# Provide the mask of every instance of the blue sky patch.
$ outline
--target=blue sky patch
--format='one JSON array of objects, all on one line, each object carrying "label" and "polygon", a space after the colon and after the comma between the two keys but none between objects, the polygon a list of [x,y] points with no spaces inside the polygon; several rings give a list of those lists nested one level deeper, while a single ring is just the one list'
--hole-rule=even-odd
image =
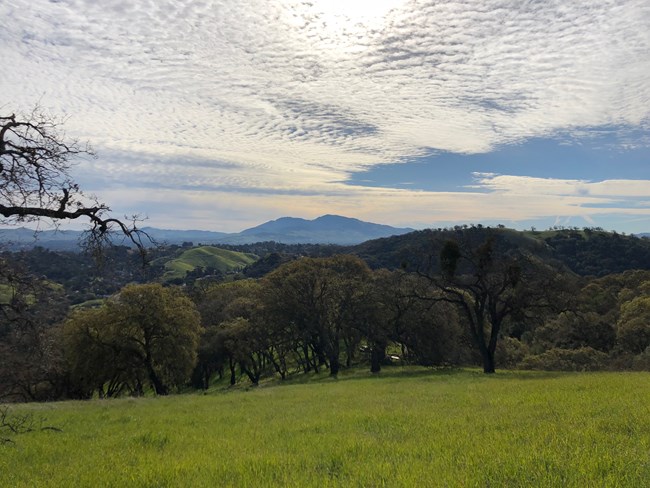
[{"label": "blue sky patch", "polygon": [[650,179],[650,146],[625,147],[626,137],[621,135],[621,131],[613,128],[587,130],[585,137],[578,138],[566,136],[548,138],[533,138],[521,143],[504,145],[489,153],[473,154],[460,154],[448,152],[438,152],[401,163],[378,165],[364,171],[355,173],[345,182],[350,185],[432,191],[477,191],[467,186],[474,184],[473,173],[491,173],[546,178],[597,181],[612,179]]}]

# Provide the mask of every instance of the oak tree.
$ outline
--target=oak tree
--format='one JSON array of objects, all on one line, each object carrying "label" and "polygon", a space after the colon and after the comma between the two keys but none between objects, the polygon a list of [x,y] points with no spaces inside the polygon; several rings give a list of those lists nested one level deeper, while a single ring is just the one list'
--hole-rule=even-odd
[{"label": "oak tree", "polygon": [[442,301],[455,305],[461,318],[466,322],[471,336],[480,353],[485,373],[495,373],[495,353],[503,325],[510,319],[525,320],[538,320],[545,311],[560,305],[563,291],[563,272],[540,260],[522,246],[509,245],[505,236],[476,229],[465,229],[457,232],[445,242],[439,256],[439,272],[419,272],[430,283],[432,292],[427,298],[434,301]]},{"label": "oak tree", "polygon": [[[199,315],[192,301],[176,288],[165,288],[158,284],[129,285],[107,301],[99,310],[78,311],[69,318],[64,328],[67,341],[67,353],[72,372],[83,372],[92,378],[84,378],[85,382],[99,388],[108,382],[118,380],[137,385],[139,381],[148,383],[158,395],[166,395],[174,388],[179,388],[188,381],[196,363],[199,338],[202,331]],[[88,358],[88,350],[95,352],[94,358]]]}]

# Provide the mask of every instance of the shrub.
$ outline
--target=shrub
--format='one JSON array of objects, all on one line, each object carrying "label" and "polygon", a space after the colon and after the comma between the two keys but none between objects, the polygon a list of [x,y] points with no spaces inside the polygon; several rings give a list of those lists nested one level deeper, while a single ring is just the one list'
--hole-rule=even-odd
[{"label": "shrub", "polygon": [[503,337],[498,342],[495,356],[498,367],[505,368],[515,368],[523,359],[529,355],[529,347],[517,339],[512,337]]},{"label": "shrub", "polygon": [[604,369],[608,366],[608,355],[602,352],[589,347],[584,347],[577,349],[569,349],[553,348],[541,354],[535,355],[530,355],[524,358],[519,364],[519,369],[549,370],[558,371],[594,371]]},{"label": "shrub", "polygon": [[633,364],[633,369],[638,370],[650,371],[650,346],[645,349],[644,352],[634,357]]}]

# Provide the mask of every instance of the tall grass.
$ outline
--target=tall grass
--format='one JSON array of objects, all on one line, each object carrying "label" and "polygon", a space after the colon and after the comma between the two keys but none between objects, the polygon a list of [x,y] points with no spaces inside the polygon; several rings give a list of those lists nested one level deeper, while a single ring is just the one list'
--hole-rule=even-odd
[{"label": "tall grass", "polygon": [[650,484],[650,373],[601,373],[563,374],[508,372],[488,376],[472,371],[431,371],[395,367],[376,376],[358,371],[336,380],[324,376],[280,385],[166,397],[27,405],[14,408],[48,418],[46,423],[61,428],[63,432],[37,431],[15,437],[15,443],[0,447],[0,486],[484,486],[646,486]]}]

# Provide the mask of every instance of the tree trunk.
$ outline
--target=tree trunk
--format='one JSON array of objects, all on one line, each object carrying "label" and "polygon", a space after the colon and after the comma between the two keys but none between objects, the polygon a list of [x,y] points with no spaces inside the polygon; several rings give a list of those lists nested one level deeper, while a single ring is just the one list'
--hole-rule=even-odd
[{"label": "tree trunk", "polygon": [[495,368],[494,353],[488,349],[484,350],[486,351],[482,351],[483,361],[483,365],[484,373],[491,374],[495,373]]},{"label": "tree trunk", "polygon": [[[310,350],[308,345],[305,341],[302,346],[304,361],[303,365],[303,369],[304,373],[308,373],[312,368],[312,366],[310,358]],[[296,353],[300,359],[300,355],[298,353],[298,349],[296,349]]]},{"label": "tree trunk", "polygon": [[236,363],[231,359],[229,359],[230,375],[230,385],[233,386],[236,384]]},{"label": "tree trunk", "polygon": [[166,395],[169,393],[167,387],[163,383],[156,373],[153,367],[153,363],[151,351],[149,347],[149,342],[145,336],[145,343],[144,347],[145,351],[144,364],[147,374],[156,394],[159,395]]},{"label": "tree trunk", "polygon": [[371,366],[370,371],[373,373],[377,373],[381,371],[381,363],[385,357],[385,351],[386,347],[385,344],[374,343],[371,350]]},{"label": "tree trunk", "polygon": [[280,376],[282,380],[284,380],[286,376],[286,368],[282,367],[284,366],[284,362],[282,361],[278,362],[276,360],[273,352],[266,352],[267,356],[272,365],[276,371]]},{"label": "tree trunk", "polygon": [[340,364],[339,360],[338,355],[332,355],[330,359],[330,376],[337,376],[338,373],[340,369]]},{"label": "tree trunk", "polygon": [[240,363],[240,367],[243,372],[244,372],[251,382],[253,386],[258,386],[259,380],[259,374],[254,373],[251,369],[247,368],[244,363]]},{"label": "tree trunk", "polygon": [[157,395],[166,395],[169,393],[168,389],[162,382],[155,372],[150,364],[147,364],[147,370],[149,378],[154,389]]}]

